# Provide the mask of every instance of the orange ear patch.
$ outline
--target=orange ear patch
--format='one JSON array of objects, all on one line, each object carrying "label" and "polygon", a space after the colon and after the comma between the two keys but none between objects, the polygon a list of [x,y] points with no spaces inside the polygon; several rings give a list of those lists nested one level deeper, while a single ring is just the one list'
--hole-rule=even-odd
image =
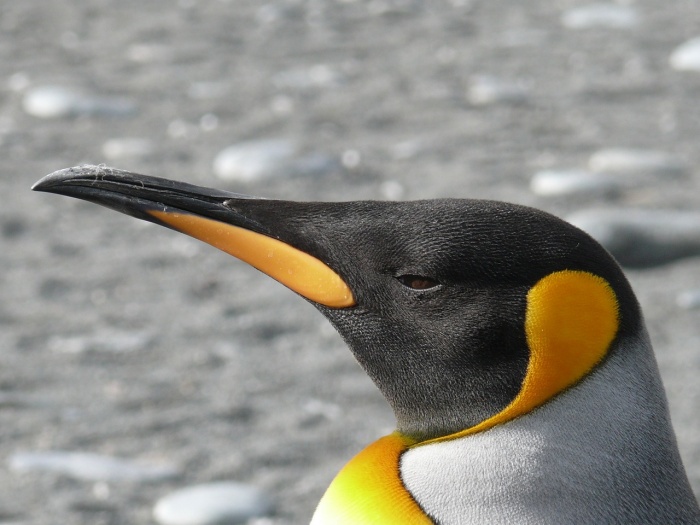
[{"label": "orange ear patch", "polygon": [[538,406],[580,380],[605,357],[609,347],[616,335],[619,325],[618,301],[610,285],[602,278],[587,272],[565,270],[551,274],[540,280],[528,293],[525,326],[526,335],[531,357],[521,391],[511,406],[521,414]]},{"label": "orange ear patch", "polygon": [[528,294],[524,328],[530,353],[530,359],[520,392],[503,410],[490,418],[464,431],[430,441],[452,439],[483,431],[528,413],[584,378],[605,356],[618,331],[619,323],[619,306],[614,292],[606,280],[589,272],[565,270],[545,276],[531,288]]}]

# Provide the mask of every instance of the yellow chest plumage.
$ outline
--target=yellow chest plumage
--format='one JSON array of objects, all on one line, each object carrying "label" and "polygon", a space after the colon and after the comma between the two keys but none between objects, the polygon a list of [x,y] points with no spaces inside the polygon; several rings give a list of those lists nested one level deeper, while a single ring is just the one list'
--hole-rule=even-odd
[{"label": "yellow chest plumage", "polygon": [[399,463],[401,454],[413,443],[399,434],[395,433],[384,437],[371,444],[351,460],[340,472],[329,487],[319,504],[310,525],[429,525],[434,522],[426,515],[406,489],[400,478]]}]

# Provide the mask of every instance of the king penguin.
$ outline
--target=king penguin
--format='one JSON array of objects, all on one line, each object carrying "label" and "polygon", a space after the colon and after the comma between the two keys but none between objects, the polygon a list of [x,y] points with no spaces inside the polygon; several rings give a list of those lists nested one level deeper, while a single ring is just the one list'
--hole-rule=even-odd
[{"label": "king penguin", "polygon": [[295,202],[261,199],[98,166],[82,166],[56,172],[40,180],[32,189],[84,199],[198,238],[256,267],[312,302],[340,333],[358,361],[390,404],[398,421],[396,431],[365,448],[340,471],[321,500],[312,519],[312,525],[619,524],[698,524],[700,513],[680,458],[656,362],[634,293],[614,259],[588,235],[556,217],[528,207],[492,201],[451,199],[407,202]]}]

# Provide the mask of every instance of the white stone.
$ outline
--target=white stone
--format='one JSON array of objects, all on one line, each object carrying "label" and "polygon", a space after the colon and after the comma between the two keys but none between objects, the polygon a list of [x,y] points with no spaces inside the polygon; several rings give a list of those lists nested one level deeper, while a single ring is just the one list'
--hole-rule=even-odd
[{"label": "white stone", "polygon": [[109,139],[102,144],[102,152],[106,159],[113,160],[118,160],[126,158],[141,158],[149,156],[154,150],[154,145],[149,139],[130,137],[125,137],[121,138],[115,138]]},{"label": "white stone", "polygon": [[638,149],[609,148],[596,151],[589,159],[589,170],[600,173],[641,176],[676,176],[685,174],[688,168],[686,162],[677,156],[663,151]]},{"label": "white stone", "polygon": [[489,76],[478,76],[473,78],[467,92],[467,99],[469,103],[475,106],[483,106],[495,104],[518,104],[526,102],[529,97],[529,91],[522,83],[509,82]]},{"label": "white stone", "polygon": [[358,150],[350,149],[343,152],[341,156],[341,162],[344,167],[348,169],[353,169],[357,168],[360,164],[362,160],[361,154]]},{"label": "white stone", "polygon": [[154,519],[161,525],[230,525],[247,523],[251,518],[264,516],[272,512],[272,504],[269,497],[264,492],[254,487],[236,482],[220,482],[189,487],[169,494],[159,500],[154,507],[153,512]]},{"label": "white stone", "polygon": [[58,118],[72,115],[78,102],[78,95],[69,89],[58,86],[41,86],[28,91],[24,97],[22,103],[24,111],[33,116],[41,118]]},{"label": "white stone", "polygon": [[606,28],[611,29],[626,29],[634,27],[638,25],[640,20],[637,11],[631,7],[613,4],[605,4],[601,3],[578,7],[566,11],[562,16],[561,21],[564,26],[570,29]]},{"label": "white stone", "polygon": [[199,122],[200,128],[204,131],[208,132],[213,131],[217,129],[219,125],[219,117],[212,113],[206,113],[201,117]]},{"label": "white stone", "polygon": [[419,139],[410,139],[395,144],[391,149],[392,157],[397,160],[405,160],[413,158],[420,154],[426,147],[423,141]]},{"label": "white stone", "polygon": [[51,351],[59,353],[76,354],[91,352],[123,353],[144,350],[153,342],[153,334],[145,331],[133,332],[110,330],[94,334],[90,334],[71,336],[53,336],[47,341],[47,346]]},{"label": "white stone", "polygon": [[619,181],[605,175],[582,170],[544,170],[535,174],[530,181],[530,189],[534,194],[544,196],[557,196],[582,194],[587,195],[608,195],[617,192],[622,186]]},{"label": "white stone", "polygon": [[197,82],[193,82],[188,88],[187,93],[189,97],[195,100],[211,100],[223,97],[229,88],[229,85],[223,82],[206,81],[201,81]]},{"label": "white stone", "polygon": [[117,97],[98,97],[61,86],[49,85],[45,86],[39,86],[28,90],[22,99],[22,105],[25,112],[35,117],[49,119],[81,115],[116,116],[123,116],[133,114],[136,110],[136,105],[129,99]]},{"label": "white stone", "polygon": [[24,72],[18,72],[11,75],[8,80],[7,85],[10,90],[16,92],[21,92],[28,88],[31,82],[29,76]]},{"label": "white stone", "polygon": [[326,89],[336,87],[341,84],[343,80],[340,72],[331,66],[324,64],[316,64],[306,68],[298,68],[281,71],[273,76],[272,81],[275,87],[279,89],[289,89],[302,91],[312,89]]},{"label": "white stone", "polygon": [[670,56],[669,61],[672,68],[681,71],[700,71],[700,37],[696,37],[683,43],[674,50]]},{"label": "white stone", "polygon": [[174,57],[172,46],[157,44],[151,44],[137,43],[131,45],[127,50],[126,55],[128,59],[134,62],[145,64],[157,62],[166,62],[172,60]]},{"label": "white stone", "polygon": [[271,139],[243,142],[229,147],[221,151],[216,157],[213,164],[213,170],[216,176],[224,180],[230,181],[251,182],[277,175],[282,166],[289,163],[297,152],[297,148],[292,142],[282,139]]},{"label": "white stone", "polygon": [[172,465],[130,461],[109,456],[79,452],[53,451],[42,451],[40,452],[27,452],[14,454],[8,459],[10,469],[17,472],[49,472],[61,474],[76,479],[94,481],[155,482],[174,478],[180,474],[179,469]]},{"label": "white stone", "polygon": [[380,186],[380,191],[382,198],[387,200],[396,201],[401,199],[405,194],[405,186],[398,181],[394,180],[389,180],[384,182]]},{"label": "white stone", "polygon": [[691,310],[700,308],[700,289],[695,289],[682,292],[677,296],[676,301],[679,306],[685,309]]}]

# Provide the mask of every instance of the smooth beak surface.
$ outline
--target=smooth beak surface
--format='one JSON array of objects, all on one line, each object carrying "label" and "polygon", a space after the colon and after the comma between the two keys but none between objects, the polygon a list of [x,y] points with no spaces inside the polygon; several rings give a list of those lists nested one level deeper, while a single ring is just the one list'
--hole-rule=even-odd
[{"label": "smooth beak surface", "polygon": [[330,308],[346,308],[356,305],[353,293],[343,279],[325,262],[313,255],[294,246],[276,234],[274,224],[264,224],[245,215],[245,202],[269,202],[271,206],[277,201],[266,201],[226,191],[205,188],[185,183],[98,166],[86,165],[58,171],[46,176],[33,186],[33,190],[65,195],[96,203],[135,217],[162,225],[194,237],[244,261],[311,301]]}]

